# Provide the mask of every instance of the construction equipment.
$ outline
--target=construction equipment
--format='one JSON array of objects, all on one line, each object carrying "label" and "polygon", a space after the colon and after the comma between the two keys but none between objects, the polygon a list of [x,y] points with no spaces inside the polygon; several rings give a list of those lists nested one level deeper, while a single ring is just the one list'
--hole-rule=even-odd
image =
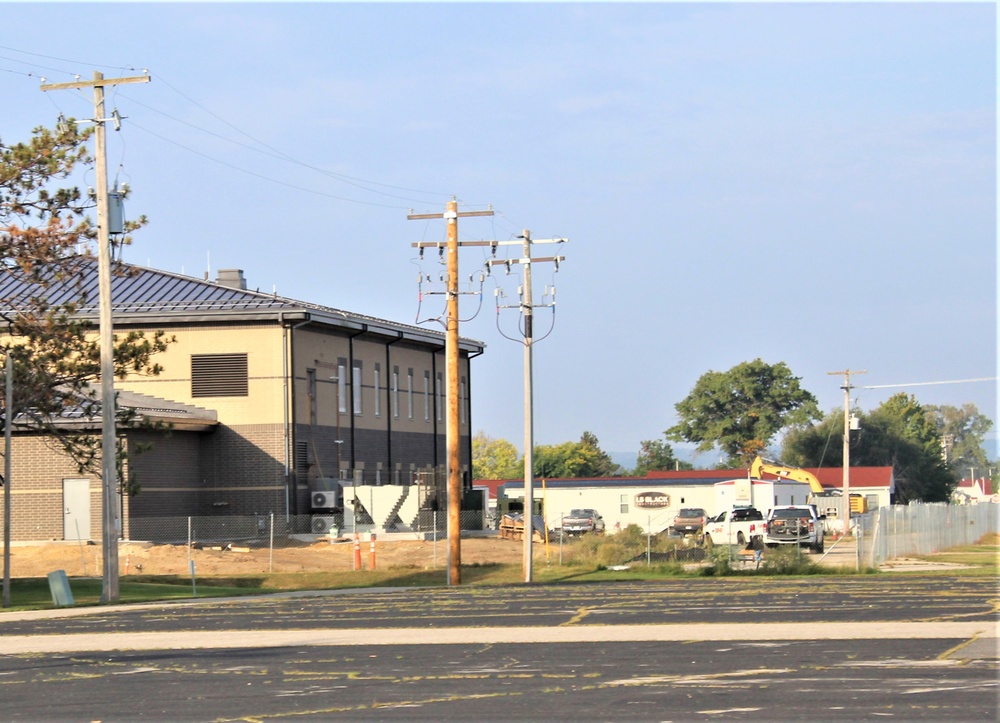
[{"label": "construction equipment", "polygon": [[[749,474],[751,478],[762,479],[762,474],[770,474],[782,478],[802,482],[809,484],[813,495],[821,496],[828,494],[816,476],[806,470],[781,464],[772,460],[766,460],[758,455],[751,464]],[[867,512],[867,504],[864,495],[851,493],[850,498],[851,514],[862,514]]]}]

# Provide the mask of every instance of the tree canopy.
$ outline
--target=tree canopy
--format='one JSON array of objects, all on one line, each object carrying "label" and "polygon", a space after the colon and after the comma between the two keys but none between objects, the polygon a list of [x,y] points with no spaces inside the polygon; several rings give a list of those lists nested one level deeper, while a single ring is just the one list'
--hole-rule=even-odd
[{"label": "tree canopy", "polygon": [[[88,301],[81,279],[83,266],[93,263],[93,256],[79,248],[96,237],[96,228],[87,215],[89,200],[73,185],[60,186],[77,170],[93,164],[84,144],[91,134],[70,122],[53,131],[37,127],[28,143],[0,144],[0,289],[0,316],[7,328],[2,343],[4,355],[14,363],[14,408],[4,415],[4,425],[12,417],[18,426],[43,431],[75,460],[80,469],[100,469],[100,435],[67,428],[56,423],[67,414],[85,418],[99,417],[100,344],[91,323],[77,315],[78,309]],[[138,330],[114,336],[114,374],[121,378],[129,374],[157,374],[160,370],[152,358],[170,342],[161,331],[149,337]],[[52,303],[54,289],[72,289],[71,301]],[[138,423],[130,409],[118,409],[120,425]],[[125,233],[133,232],[146,222],[142,217],[125,225]],[[115,238],[117,245],[130,243],[128,235]]]},{"label": "tree canopy", "polygon": [[597,437],[591,433],[584,431],[579,442],[567,442],[557,445],[543,445],[535,447],[533,453],[533,472],[536,477],[545,478],[576,478],[614,476],[622,474],[622,470],[600,446]]},{"label": "tree canopy", "polygon": [[517,448],[510,442],[504,439],[495,439],[480,431],[473,436],[472,443],[472,470],[474,479],[486,480],[513,479],[523,475],[523,461],[519,463],[519,454]]},{"label": "tree canopy", "polygon": [[[566,442],[554,445],[536,445],[533,450],[533,473],[536,478],[570,478],[620,476],[624,472],[600,446],[598,438],[590,432],[584,432],[578,442]],[[516,448],[507,440],[492,438],[480,431],[473,438],[473,474],[476,479],[519,479],[524,477],[524,457],[519,457]]]},{"label": "tree canopy", "polygon": [[[891,397],[868,414],[859,413],[860,429],[851,435],[850,466],[893,466],[897,499],[902,502],[917,500],[931,502],[948,500],[958,478],[942,457],[940,439],[934,413],[930,413],[911,395],[900,393]],[[799,466],[839,466],[843,465],[842,440],[844,411],[835,410],[825,417],[820,424],[793,429],[785,436],[782,457],[787,463]]]},{"label": "tree canopy", "polygon": [[806,424],[821,417],[814,395],[800,387],[799,380],[783,362],[771,365],[758,359],[739,364],[725,372],[710,371],[703,374],[687,397],[675,405],[680,421],[666,431],[668,439],[697,443],[698,451],[708,451],[717,446],[728,456],[730,464],[744,465],[768,445],[777,433],[788,426]]},{"label": "tree canopy", "polygon": [[632,474],[638,477],[645,476],[651,471],[667,471],[679,469],[690,469],[694,467],[689,463],[680,461],[675,457],[673,447],[665,440],[657,439],[655,440],[645,440],[641,441],[635,469]]},{"label": "tree canopy", "polygon": [[935,429],[944,449],[946,459],[951,467],[962,476],[967,472],[973,477],[973,470],[979,470],[977,476],[987,476],[989,461],[983,445],[986,433],[992,428],[994,422],[980,413],[974,404],[967,403],[958,408],[950,405],[925,407],[928,418]]}]

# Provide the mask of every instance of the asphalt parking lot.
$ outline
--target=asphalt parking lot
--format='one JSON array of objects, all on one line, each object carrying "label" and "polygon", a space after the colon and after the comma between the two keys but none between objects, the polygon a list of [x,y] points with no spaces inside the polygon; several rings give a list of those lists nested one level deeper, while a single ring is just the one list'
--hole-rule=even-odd
[{"label": "asphalt parking lot", "polygon": [[633,720],[853,720],[888,717],[910,720],[997,720],[997,590],[995,580],[936,575],[802,579],[707,579],[627,583],[355,592],[347,594],[291,595],[180,604],[0,615],[0,680],[5,718],[12,720],[451,720],[605,720],[625,716]]}]

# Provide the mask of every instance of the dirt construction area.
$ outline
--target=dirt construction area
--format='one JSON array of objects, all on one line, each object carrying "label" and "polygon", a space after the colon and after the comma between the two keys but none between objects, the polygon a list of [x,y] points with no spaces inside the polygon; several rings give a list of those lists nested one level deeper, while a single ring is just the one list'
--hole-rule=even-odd
[{"label": "dirt construction area", "polygon": [[[119,574],[189,575],[192,560],[199,576],[293,572],[353,570],[355,558],[354,539],[345,537],[332,542],[328,539],[273,548],[254,548],[233,544],[199,547],[189,550],[186,545],[162,545],[122,542],[119,549]],[[64,570],[69,577],[98,576],[102,573],[102,551],[100,545],[74,542],[60,542],[34,545],[12,545],[10,553],[12,578],[43,577],[56,570]],[[374,554],[377,569],[401,568],[432,569],[447,567],[449,549],[448,539],[428,540],[376,540]],[[521,564],[523,542],[493,538],[463,538],[461,542],[462,565],[497,563]],[[360,555],[363,570],[371,568],[372,544],[366,534],[360,542]],[[535,543],[534,555],[544,557],[546,552],[543,544]],[[558,550],[549,549],[549,553],[558,557]]]}]

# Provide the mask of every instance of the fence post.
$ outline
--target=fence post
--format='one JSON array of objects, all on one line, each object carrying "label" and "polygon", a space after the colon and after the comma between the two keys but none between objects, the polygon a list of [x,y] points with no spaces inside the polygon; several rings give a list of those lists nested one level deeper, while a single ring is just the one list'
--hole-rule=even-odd
[{"label": "fence post", "polygon": [[269,550],[269,573],[273,573],[273,561],[274,539],[274,513],[271,511],[270,516]]},{"label": "fence post", "polygon": [[187,521],[187,550],[189,566],[191,562],[192,536],[192,520],[191,516],[188,516]]},{"label": "fence post", "polygon": [[651,516],[647,514],[647,567],[651,566]]}]

